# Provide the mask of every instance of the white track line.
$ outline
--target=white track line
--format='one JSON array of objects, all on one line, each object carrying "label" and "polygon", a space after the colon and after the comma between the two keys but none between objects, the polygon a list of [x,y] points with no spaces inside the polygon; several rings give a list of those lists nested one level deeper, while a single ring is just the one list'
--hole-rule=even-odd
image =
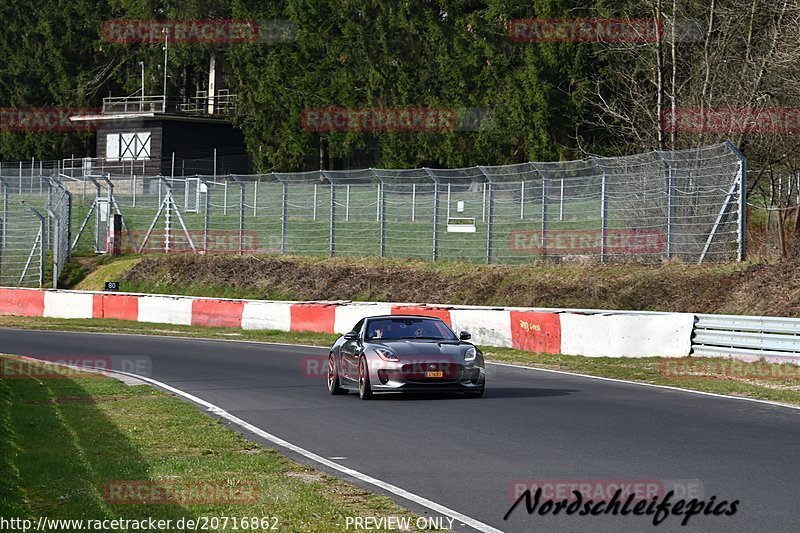
[{"label": "white track line", "polygon": [[518,365],[514,364],[506,363],[491,362],[487,361],[486,364],[535,371],[576,376],[590,379],[606,381],[650,387],[664,389],[681,392],[720,398],[753,402],[796,410],[800,410],[800,406],[753,398],[726,395],[722,394],[657,384],[646,383],[615,378],[611,378],[558,370]]},{"label": "white track line", "polygon": [[235,424],[240,427],[265,439],[279,446],[299,454],[315,462],[391,493],[397,496],[459,521],[463,524],[484,533],[504,533],[499,530],[484,523],[391,484],[339,464],[271,434],[229,413],[223,409],[200,398],[156,380],[131,373],[114,370],[103,370],[102,373],[125,375],[148,382],[204,407],[210,412]]}]

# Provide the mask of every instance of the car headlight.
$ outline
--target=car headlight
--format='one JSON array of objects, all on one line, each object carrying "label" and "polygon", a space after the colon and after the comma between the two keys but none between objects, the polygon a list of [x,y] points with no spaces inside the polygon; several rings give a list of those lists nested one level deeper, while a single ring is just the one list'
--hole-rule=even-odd
[{"label": "car headlight", "polygon": [[477,353],[476,348],[474,347],[469,347],[465,353],[464,357],[465,361],[474,361],[476,357]]},{"label": "car headlight", "polygon": [[376,348],[375,350],[378,355],[383,359],[387,361],[391,361],[395,362],[399,361],[399,358],[389,350],[384,348]]}]

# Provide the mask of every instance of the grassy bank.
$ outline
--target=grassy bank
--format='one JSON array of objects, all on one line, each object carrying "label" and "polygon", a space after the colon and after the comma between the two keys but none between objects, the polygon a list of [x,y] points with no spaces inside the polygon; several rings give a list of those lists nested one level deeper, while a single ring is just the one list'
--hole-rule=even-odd
[{"label": "grassy bank", "polygon": [[[0,357],[3,368],[20,368],[24,375],[0,380],[0,516],[25,518],[43,516],[53,519],[143,519],[150,517],[175,520],[207,516],[268,517],[267,527],[247,528],[259,532],[275,525],[279,531],[339,531],[346,516],[413,516],[390,501],[293,462],[273,450],[256,445],[206,415],[195,406],[146,386],[127,386],[114,379],[79,372],[57,375],[46,372],[40,363],[5,355]],[[174,503],[113,503],[106,492],[107,482],[146,482],[158,487],[199,487]],[[213,502],[196,496],[201,489],[214,491]],[[225,497],[226,492],[238,491],[238,499]],[[78,528],[61,526],[49,530],[70,530]],[[232,524],[212,530],[234,530]]]},{"label": "grassy bank", "polygon": [[[596,376],[670,386],[707,392],[760,399],[789,404],[800,405],[800,366],[759,363],[749,365],[720,359],[686,358],[592,358],[579,356],[538,354],[503,348],[482,347],[489,362],[508,363],[545,369],[565,371]],[[180,326],[111,320],[35,318],[0,316],[0,327],[11,327],[31,329],[163,335],[312,345],[326,347],[330,346],[337,336],[323,333],[266,331],[247,331],[216,327]],[[491,396],[491,385],[487,394]]]},{"label": "grassy bank", "polygon": [[122,291],[256,299],[390,301],[501,306],[653,310],[682,312],[800,316],[800,271],[794,263],[744,263],[693,265],[674,263],[655,265],[627,264],[533,264],[521,266],[488,265],[375,258],[322,258],[279,256],[182,255],[149,255],[142,257],[125,257],[114,260],[103,259],[75,288],[102,291],[104,281],[120,281]]}]

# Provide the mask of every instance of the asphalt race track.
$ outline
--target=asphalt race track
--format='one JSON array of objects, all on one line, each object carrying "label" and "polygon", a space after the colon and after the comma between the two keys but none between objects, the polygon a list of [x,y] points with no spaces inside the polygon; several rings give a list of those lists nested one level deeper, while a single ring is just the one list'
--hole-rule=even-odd
[{"label": "asphalt race track", "polygon": [[[150,377],[204,399],[270,433],[345,466],[387,482],[504,531],[797,531],[800,481],[800,410],[650,387],[509,367],[489,366],[486,397],[477,400],[457,397],[394,398],[363,402],[356,395],[328,396],[323,375],[308,375],[328,350],[264,344],[142,336],[47,332],[2,329],[0,333],[0,352],[34,356],[148,357],[151,364]],[[735,516],[696,515],[682,528],[680,516],[669,516],[656,528],[651,516],[528,515],[523,502],[505,522],[502,518],[512,505],[513,485],[536,480],[574,481],[687,480],[677,482],[705,500],[740,500]],[[424,514],[425,509],[395,497],[396,501]]]}]

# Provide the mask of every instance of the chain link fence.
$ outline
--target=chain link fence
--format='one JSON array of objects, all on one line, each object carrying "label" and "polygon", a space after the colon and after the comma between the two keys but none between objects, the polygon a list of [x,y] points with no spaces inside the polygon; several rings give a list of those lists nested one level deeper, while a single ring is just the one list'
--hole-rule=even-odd
[{"label": "chain link fence", "polygon": [[[528,263],[535,260],[658,261],[674,259],[688,262],[739,260],[745,255],[744,229],[745,159],[729,142],[699,149],[558,162],[534,162],[501,166],[481,166],[458,169],[363,169],[219,176],[87,176],[87,180],[105,180],[109,186],[96,189],[96,195],[125,221],[124,248],[135,252],[219,252],[343,256],[372,256],[512,264]],[[78,249],[103,248],[104,238],[92,238],[91,222],[103,226],[106,217],[92,218],[75,244]],[[86,214],[89,198],[75,210]]]},{"label": "chain link fence", "polygon": [[0,286],[25,286],[40,287],[51,282],[56,287],[58,277],[70,256],[69,237],[70,233],[72,200],[69,192],[57,177],[37,175],[36,176],[0,176]]},{"label": "chain link fence", "polygon": [[0,255],[0,281],[4,285],[41,285],[55,281],[72,253],[103,253],[114,243],[124,252],[213,253],[261,253],[330,256],[370,256],[511,264],[520,264],[540,260],[563,261],[678,261],[692,262],[741,260],[745,253],[746,161],[730,142],[697,149],[557,162],[533,162],[500,166],[480,166],[458,169],[363,169],[241,175],[142,176],[137,174],[92,174],[92,170],[64,172],[64,165],[51,170],[52,176],[9,174],[0,180],[2,199]]}]

